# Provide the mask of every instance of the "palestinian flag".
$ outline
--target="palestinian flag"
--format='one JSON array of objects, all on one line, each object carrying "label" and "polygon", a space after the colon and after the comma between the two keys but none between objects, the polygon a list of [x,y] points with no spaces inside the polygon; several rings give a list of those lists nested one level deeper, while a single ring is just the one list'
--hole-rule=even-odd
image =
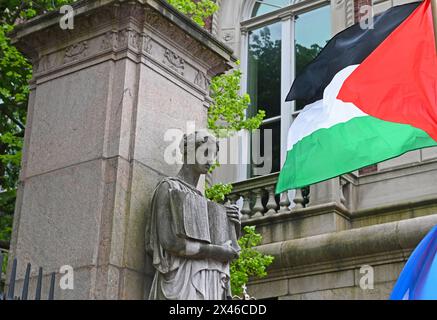
[{"label": "palestinian flag", "polygon": [[295,79],[287,100],[303,100],[307,104],[291,126],[288,137],[288,150],[286,162],[281,171],[277,187],[277,193],[305,186],[335,177],[403,154],[416,149],[437,146],[437,62],[430,0],[426,0],[422,3],[415,3],[394,7],[379,15],[374,17],[374,29],[361,29],[358,23],[333,37],[316,59]]}]

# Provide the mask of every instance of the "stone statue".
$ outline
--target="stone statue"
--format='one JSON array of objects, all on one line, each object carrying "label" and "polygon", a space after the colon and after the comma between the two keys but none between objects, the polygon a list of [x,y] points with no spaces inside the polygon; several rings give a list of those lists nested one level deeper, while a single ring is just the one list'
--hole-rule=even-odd
[{"label": "stone statue", "polygon": [[[198,131],[193,134],[184,136],[181,146],[183,152],[184,163],[177,177],[169,177],[162,180],[156,187],[152,201],[151,216],[146,233],[146,247],[152,256],[155,274],[150,293],[148,298],[152,300],[222,300],[231,298],[230,285],[230,262],[238,256],[240,249],[237,242],[241,228],[239,208],[235,206],[224,206],[208,200],[196,189],[200,176],[207,173],[215,161],[217,154],[217,140],[207,132]],[[191,141],[197,152],[202,147],[207,153],[214,149],[213,156],[209,155],[205,161],[200,161],[196,158],[191,165],[187,159],[187,147]]]}]

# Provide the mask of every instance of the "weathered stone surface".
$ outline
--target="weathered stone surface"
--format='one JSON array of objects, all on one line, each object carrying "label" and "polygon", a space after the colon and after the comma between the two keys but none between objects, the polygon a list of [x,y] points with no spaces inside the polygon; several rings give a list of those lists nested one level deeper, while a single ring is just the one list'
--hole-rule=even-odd
[{"label": "weathered stone surface", "polygon": [[407,164],[413,163],[417,163],[421,161],[421,154],[420,150],[415,150],[417,151],[412,151],[400,156],[390,160],[383,162],[378,165],[380,170],[396,167]]},{"label": "weathered stone surface", "polygon": [[437,158],[437,149],[435,146],[434,148],[430,148],[424,149],[421,150],[422,157],[422,161],[425,161],[435,159]]},{"label": "weathered stone surface", "polygon": [[277,280],[251,285],[248,286],[248,291],[249,295],[258,299],[264,299],[268,298],[286,296],[289,292],[289,288],[288,283],[290,282],[286,279],[281,280]]},{"label": "weathered stone surface", "polygon": [[354,287],[354,270],[347,270],[336,272],[328,273],[306,276],[298,278],[293,278],[289,280],[289,294],[303,293],[315,291],[320,291],[326,289],[332,289],[346,287]]},{"label": "weathered stone surface", "polygon": [[111,63],[105,63],[50,81],[39,84],[37,88],[33,108],[35,109],[32,120],[32,126],[27,163],[26,177],[44,173],[75,164],[95,159],[102,155],[105,127],[106,106],[110,81]]},{"label": "weathered stone surface", "polygon": [[19,224],[18,233],[14,235],[18,239],[13,253],[19,257],[21,266],[17,273],[23,275],[25,263],[30,262],[36,266],[44,266],[47,272],[56,271],[61,265],[84,266],[96,264],[98,251],[96,246],[89,245],[98,243],[100,228],[100,213],[102,209],[102,202],[103,160],[95,160],[30,178],[25,181]]},{"label": "weathered stone surface", "polygon": [[150,214],[150,205],[154,190],[159,181],[165,177],[153,170],[145,166],[141,162],[134,161],[132,167],[130,208],[129,209],[129,215],[127,219],[126,243],[125,266],[130,269],[142,272],[154,273],[154,270],[146,270],[145,229],[146,224],[149,220]]},{"label": "weathered stone surface", "polygon": [[121,291],[118,297],[118,299],[130,300],[134,300],[143,299],[144,295],[145,285],[145,278],[144,273],[131,270],[127,268],[123,268],[121,272]]},{"label": "weathered stone surface", "polygon": [[[411,166],[401,169],[392,169],[386,172],[382,172],[377,175],[371,175],[360,178],[360,182],[356,191],[359,195],[358,201],[356,207],[357,211],[369,209],[376,209],[383,206],[394,206],[399,204],[417,201],[429,197],[435,197],[436,195],[434,184],[437,174],[437,164],[433,162],[431,163],[425,163],[415,166]],[[413,188],[410,186],[416,186],[420,184],[420,188]]]},{"label": "weathered stone surface", "polygon": [[[373,268],[373,274],[374,278],[373,279],[375,284],[378,284],[386,282],[396,282],[399,276],[405,265],[405,262],[394,262],[380,265],[372,265],[367,265]],[[355,285],[360,287],[360,280],[367,272],[360,272],[360,268],[355,269]]]},{"label": "weathered stone surface", "polygon": [[268,218],[251,221],[250,224],[256,225],[257,229],[263,236],[262,244],[266,244],[270,243],[307,237],[334,232],[346,230],[350,228],[350,221],[348,217],[340,211],[336,211],[334,206],[326,206],[325,210],[321,206],[317,208],[311,207],[306,210],[292,214],[276,215]]},{"label": "weathered stone surface", "polygon": [[204,129],[206,121],[207,110],[204,104],[204,100],[199,95],[195,94],[183,83],[169,81],[161,74],[146,66],[142,66],[141,71],[140,88],[148,88],[139,93],[136,135],[134,159],[141,163],[146,164],[154,170],[161,173],[170,173],[175,176],[180,166],[172,164],[167,164],[164,158],[164,150],[174,141],[165,141],[164,137],[166,130],[173,129],[178,129],[186,133],[188,121],[194,123],[198,129]]},{"label": "weathered stone surface", "polygon": [[59,17],[56,12],[35,18],[32,22],[15,28],[14,43],[31,58],[34,66],[22,168],[10,257],[17,257],[19,261],[18,278],[23,279],[26,262],[44,267],[44,272],[58,272],[61,265],[71,265],[75,271],[75,291],[61,291],[57,282],[55,297],[61,299],[143,299],[144,287],[150,284],[150,267],[145,262],[144,233],[149,203],[155,186],[162,177],[175,174],[180,167],[163,165],[164,131],[173,128],[185,129],[185,121],[196,121],[199,127],[205,126],[206,110],[209,100],[207,86],[212,76],[228,69],[233,52],[162,0],[138,1],[109,1],[81,1],[74,4],[76,11],[74,33],[59,29]]},{"label": "weathered stone surface", "polygon": [[387,300],[389,297],[393,287],[395,283],[391,282],[387,282],[385,283],[377,284],[374,289],[368,290],[364,290],[359,287],[350,287],[316,291],[300,294],[291,295],[278,298],[281,300]]},{"label": "weathered stone surface", "polygon": [[[437,214],[428,216],[376,225],[316,236],[274,243],[260,246],[259,250],[265,254],[269,254],[275,257],[275,261],[269,269],[267,278],[255,281],[250,286],[251,292],[260,292],[262,297],[279,297],[283,299],[387,299],[408,257],[416,246],[437,222]],[[278,276],[282,279],[289,278],[289,292],[286,296],[281,290],[277,295],[268,296],[272,291],[265,291],[265,287],[271,282],[277,281]],[[359,271],[364,265],[373,267],[374,283],[374,289],[365,290],[360,288],[360,281],[363,274]]]}]

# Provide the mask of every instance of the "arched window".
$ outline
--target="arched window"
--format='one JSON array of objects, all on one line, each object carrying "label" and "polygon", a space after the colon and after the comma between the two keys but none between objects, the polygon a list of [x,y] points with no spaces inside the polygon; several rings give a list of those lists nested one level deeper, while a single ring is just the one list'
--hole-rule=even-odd
[{"label": "arched window", "polygon": [[254,6],[252,13],[252,17],[254,17],[262,15],[282,8],[290,4],[291,4],[291,0],[257,0]]},{"label": "arched window", "polygon": [[[272,144],[272,159],[264,159],[263,167],[269,160],[272,166],[271,172],[278,172],[286,157],[288,130],[293,120],[304,106],[299,102],[285,102],[286,96],[294,79],[302,70],[321,50],[331,37],[331,18],[330,1],[310,0],[297,1],[283,0],[264,0],[262,1],[255,1],[251,18],[241,23],[243,30],[247,30],[243,46],[247,52],[243,52],[242,61],[246,76],[245,87],[251,98],[251,109],[250,113],[255,114],[258,108],[266,110],[266,117],[261,127],[260,149],[262,158],[268,156],[263,154],[264,146],[263,140],[266,133],[271,134]],[[251,164],[248,170],[248,178],[258,175],[257,165]],[[253,153],[249,151],[251,159],[253,164]],[[250,143],[253,150],[252,142],[259,139],[252,139]]]}]

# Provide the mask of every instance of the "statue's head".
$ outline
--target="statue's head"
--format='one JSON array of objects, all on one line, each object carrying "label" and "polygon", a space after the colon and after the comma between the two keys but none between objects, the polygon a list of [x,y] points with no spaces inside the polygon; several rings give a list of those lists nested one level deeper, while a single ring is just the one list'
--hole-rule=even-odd
[{"label": "statue's head", "polygon": [[200,130],[193,133],[184,135],[180,145],[181,152],[183,156],[183,162],[185,166],[190,166],[195,171],[200,174],[207,174],[210,169],[216,162],[219,147],[218,142],[214,135],[213,135],[206,130]]}]

